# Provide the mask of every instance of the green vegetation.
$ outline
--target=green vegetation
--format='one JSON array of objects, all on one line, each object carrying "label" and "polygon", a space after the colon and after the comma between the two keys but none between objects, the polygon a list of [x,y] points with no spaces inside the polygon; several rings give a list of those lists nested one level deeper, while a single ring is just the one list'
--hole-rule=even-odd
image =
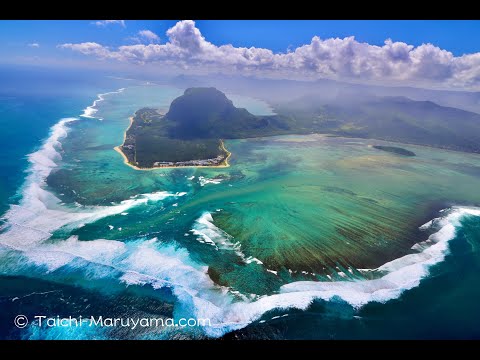
[{"label": "green vegetation", "polygon": [[417,155],[415,153],[409,150],[403,148],[390,146],[386,146],[374,145],[373,148],[384,151],[392,153],[399,155],[412,157]]}]

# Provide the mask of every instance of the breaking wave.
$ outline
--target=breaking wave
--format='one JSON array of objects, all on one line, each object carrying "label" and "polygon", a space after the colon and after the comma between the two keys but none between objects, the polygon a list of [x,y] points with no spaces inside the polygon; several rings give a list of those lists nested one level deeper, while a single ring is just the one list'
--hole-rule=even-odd
[{"label": "breaking wave", "polygon": [[[64,268],[79,266],[75,260],[79,258],[92,264],[113,269],[118,275],[116,280],[127,285],[150,286],[155,289],[169,287],[178,300],[177,311],[178,316],[195,316],[199,318],[210,318],[212,326],[203,328],[206,334],[213,337],[218,337],[228,332],[242,328],[262,317],[266,312],[277,309],[307,309],[314,300],[343,301],[357,309],[370,302],[384,303],[400,296],[403,292],[419,285],[421,280],[428,276],[431,266],[443,261],[448,251],[448,242],[455,237],[455,230],[464,216],[480,216],[480,209],[455,207],[449,210],[445,216],[434,221],[429,226],[436,230],[425,242],[417,244],[413,248],[416,252],[391,261],[371,271],[378,273],[378,278],[371,280],[337,281],[297,281],[282,286],[276,294],[261,297],[255,300],[237,296],[227,288],[214,284],[207,273],[207,267],[192,260],[187,250],[172,244],[163,244],[155,238],[148,240],[142,239],[126,243],[118,241],[102,240],[83,242],[74,237],[54,244],[41,244],[21,251],[29,262],[50,272]],[[111,276],[108,272],[98,271],[96,276]]]},{"label": "breaking wave", "polygon": [[215,326],[206,330],[211,336],[220,336],[227,332],[241,328],[258,319],[265,313],[274,309],[287,309],[291,308],[304,309],[308,308],[315,299],[330,301],[337,299],[349,303],[352,307],[357,309],[370,302],[384,303],[388,301],[399,297],[404,291],[417,287],[422,279],[429,275],[430,267],[443,261],[449,249],[448,242],[455,237],[457,227],[461,226],[460,220],[466,216],[480,216],[480,208],[455,207],[443,213],[441,218],[437,218],[421,227],[423,229],[431,228],[436,231],[427,240],[412,247],[415,252],[389,262],[371,271],[377,273],[379,277],[372,280],[334,281],[297,281],[282,286],[276,294],[262,297],[256,301],[248,302],[236,302],[225,308],[219,313],[212,313],[212,307],[196,309],[196,316],[208,316],[218,321]]},{"label": "breaking wave", "polygon": [[101,102],[105,100],[105,96],[113,94],[122,93],[125,89],[126,88],[121,88],[116,91],[99,94],[97,95],[97,99],[89,106],[85,108],[83,113],[79,116],[89,118],[96,118],[100,120],[104,120],[101,118],[94,115],[98,112],[98,110],[97,106],[99,102]]}]

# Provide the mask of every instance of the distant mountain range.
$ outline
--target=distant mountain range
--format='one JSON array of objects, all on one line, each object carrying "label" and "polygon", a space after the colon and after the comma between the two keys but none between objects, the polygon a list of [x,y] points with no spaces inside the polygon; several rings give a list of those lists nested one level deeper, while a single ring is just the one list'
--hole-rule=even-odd
[{"label": "distant mountain range", "polygon": [[321,79],[313,81],[307,81],[276,79],[261,79],[252,77],[219,74],[215,75],[183,75],[175,76],[167,80],[161,81],[180,88],[199,87],[214,87],[226,93],[233,93],[260,98],[265,100],[272,104],[281,103],[308,95],[315,95],[318,101],[323,103],[332,101],[340,96],[348,95],[347,100],[351,97],[376,96],[382,97],[387,96],[402,96],[417,101],[432,101],[442,106],[453,107],[480,114],[480,92],[476,91],[444,90],[438,90],[404,86],[398,87],[352,83],[328,79]]},{"label": "distant mountain range", "polygon": [[442,106],[430,101],[415,101],[405,97],[393,97],[361,96],[342,101],[342,95],[328,103],[319,103],[315,96],[306,96],[299,99],[278,106],[278,113],[295,118],[298,123],[314,131],[345,136],[368,138],[431,146],[463,151],[480,153],[480,114],[455,108]]}]

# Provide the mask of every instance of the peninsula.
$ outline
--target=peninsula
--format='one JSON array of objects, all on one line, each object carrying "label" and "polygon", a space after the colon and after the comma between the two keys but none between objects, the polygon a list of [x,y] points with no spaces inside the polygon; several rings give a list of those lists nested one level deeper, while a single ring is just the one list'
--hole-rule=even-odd
[{"label": "peninsula", "polygon": [[125,163],[137,169],[142,170],[171,167],[223,167],[228,166],[228,160],[231,154],[225,147],[223,139],[230,139],[289,133],[290,126],[280,116],[256,116],[241,108],[236,108],[231,101],[220,91],[214,88],[190,88],[172,102],[166,115],[153,108],[144,108],[137,110],[130,120],[130,125],[125,133],[123,144],[114,149],[124,156]]}]

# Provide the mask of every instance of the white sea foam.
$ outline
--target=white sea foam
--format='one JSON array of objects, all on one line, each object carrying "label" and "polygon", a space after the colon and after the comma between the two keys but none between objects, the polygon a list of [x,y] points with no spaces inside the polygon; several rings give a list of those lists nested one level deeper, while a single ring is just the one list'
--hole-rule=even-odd
[{"label": "white sea foam", "polygon": [[121,203],[145,203],[149,201],[160,201],[165,199],[169,197],[179,197],[183,196],[187,194],[188,193],[184,192],[171,193],[167,191],[158,191],[158,192],[139,194],[141,195],[136,195],[131,198],[131,200],[126,200]]},{"label": "white sea foam", "polygon": [[71,254],[55,251],[51,251],[48,249],[42,249],[34,249],[24,252],[24,255],[32,262],[37,266],[46,268],[47,272],[51,272],[67,264],[72,261],[75,257]]},{"label": "white sea foam", "polygon": [[200,186],[204,186],[207,184],[220,184],[223,179],[221,178],[213,178],[213,179],[202,177],[204,176],[199,176],[198,178]]},{"label": "white sea foam", "polygon": [[51,127],[49,136],[40,149],[27,156],[31,165],[29,171],[30,179],[26,179],[32,181],[31,177],[34,176],[40,180],[44,180],[57,165],[56,162],[62,159],[60,152],[61,150],[61,140],[67,136],[68,132],[68,124],[74,121],[78,120],[78,118],[71,117],[61,119],[59,122]]},{"label": "white sea foam", "polygon": [[122,93],[125,89],[126,88],[121,88],[116,91],[99,94],[97,95],[97,99],[89,106],[85,108],[83,114],[79,115],[82,117],[87,118],[96,118],[100,120],[103,120],[103,118],[96,117],[95,115],[98,111],[97,105],[101,102],[105,100],[105,96],[113,94]]},{"label": "white sea foam", "polygon": [[400,296],[403,291],[418,286],[421,280],[429,274],[429,268],[443,260],[448,250],[448,241],[455,236],[455,229],[460,223],[461,218],[466,215],[480,216],[480,209],[470,208],[453,208],[445,216],[435,222],[436,232],[428,238],[432,244],[420,252],[408,255],[387,263],[371,271],[378,272],[379,278],[372,280],[326,281],[299,281],[282,286],[277,294],[256,298],[252,300],[234,295],[232,291],[214,284],[207,274],[207,267],[192,260],[186,250],[172,245],[162,245],[155,239],[126,243],[115,241],[99,240],[82,242],[73,237],[66,241],[53,244],[39,244],[34,248],[23,251],[32,263],[43,266],[50,272],[64,266],[75,266],[74,259],[81,258],[96,264],[108,266],[122,273],[119,280],[129,285],[149,285],[156,289],[168,286],[179,300],[178,308],[181,314],[211,319],[212,326],[203,329],[210,336],[220,336],[230,331],[241,328],[258,319],[267,312],[274,309],[286,309],[290,308],[305,309],[316,299],[331,301],[336,299],[345,301],[358,308],[370,302],[383,303]]},{"label": "white sea foam", "polygon": [[[207,274],[207,267],[191,260],[187,250],[173,245],[161,245],[156,238],[126,243],[120,241],[108,240],[79,241],[75,235],[66,240],[53,244],[41,244],[34,248],[22,251],[22,254],[33,264],[50,272],[66,267],[83,269],[84,264],[75,260],[80,259],[101,267],[106,267],[121,273],[119,280],[129,285],[142,285],[149,284],[155,289],[169,287],[180,300],[181,304],[187,304],[187,312],[198,308],[220,314],[222,308],[231,302],[233,298],[226,295],[229,290],[215,285]],[[101,271],[95,273],[112,276],[112,272]]]},{"label": "white sea foam", "polygon": [[0,243],[19,249],[32,246],[49,238],[54,231],[60,228],[73,229],[87,223],[90,223],[109,216],[120,214],[134,207],[146,204],[150,201],[155,202],[163,200],[168,197],[184,196],[179,193],[175,194],[162,191],[149,194],[141,194],[111,206],[87,206],[69,207],[65,205],[61,206],[59,199],[49,192],[43,189],[36,183],[31,183],[27,187],[23,197],[19,205],[13,205],[3,218],[7,221],[3,227],[5,231],[0,235]]},{"label": "white sea foam", "polygon": [[251,256],[250,256],[244,260],[248,264],[252,263],[253,262],[254,262],[260,265],[263,265],[263,262],[256,258]]},{"label": "white sea foam", "polygon": [[235,252],[244,262],[248,263],[257,260],[259,259],[247,258],[241,250],[240,242],[233,243],[233,237],[213,224],[213,219],[211,213],[205,211],[195,222],[192,230],[189,230],[196,236],[199,241],[213,246],[217,249],[230,250]]},{"label": "white sea foam", "polygon": [[[61,120],[51,128],[49,136],[42,146],[36,151],[28,156],[30,164],[25,182],[22,188],[22,199],[19,205],[13,205],[2,218],[7,221],[2,228],[9,227],[9,231],[0,234],[0,242],[5,242],[13,246],[15,242],[25,243],[39,239],[45,239],[49,237],[51,229],[57,225],[53,223],[61,222],[65,219],[55,208],[58,208],[61,201],[52,194],[42,188],[45,184],[45,180],[61,159],[61,145],[60,140],[68,135],[68,130],[67,124],[74,121],[79,120],[76,118],[66,118]],[[51,207],[54,214],[52,223],[43,223],[41,216],[47,207]]]},{"label": "white sea foam", "polygon": [[215,289],[215,285],[206,273],[208,267],[194,263],[190,259],[187,250],[171,245],[165,245],[159,244],[156,238],[126,243],[120,241],[108,240],[79,241],[76,236],[72,236],[66,240],[49,244],[40,244],[33,248],[23,250],[22,253],[32,264],[45,268],[49,273],[67,265],[74,268],[85,265],[74,261],[79,259],[118,271],[122,274],[119,279],[129,285],[150,283],[154,288],[169,287],[182,296],[189,294],[195,297],[202,289],[207,292],[203,295],[208,297],[208,292]]}]

